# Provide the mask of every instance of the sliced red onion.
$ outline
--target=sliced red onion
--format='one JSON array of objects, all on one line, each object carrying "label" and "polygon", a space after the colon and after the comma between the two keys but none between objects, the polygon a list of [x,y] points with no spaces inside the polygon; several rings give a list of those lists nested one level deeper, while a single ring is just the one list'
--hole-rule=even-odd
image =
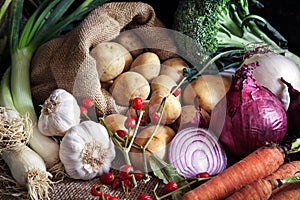
[{"label": "sliced red onion", "polygon": [[208,172],[211,176],[219,173],[225,169],[227,164],[227,157],[225,152],[221,145],[218,141],[214,134],[210,133],[207,129],[193,127],[183,129],[177,133],[170,143],[168,154],[169,161],[172,166],[177,169],[178,173],[187,178],[195,177],[197,175],[202,172]]}]

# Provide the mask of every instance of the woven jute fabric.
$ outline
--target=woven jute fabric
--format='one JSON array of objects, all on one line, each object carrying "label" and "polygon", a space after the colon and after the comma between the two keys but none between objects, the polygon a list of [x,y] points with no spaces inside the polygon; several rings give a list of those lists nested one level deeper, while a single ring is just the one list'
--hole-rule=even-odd
[{"label": "woven jute fabric", "polygon": [[[126,111],[124,107],[117,104],[108,91],[102,88],[98,77],[95,59],[90,54],[91,49],[103,41],[110,41],[118,36],[122,31],[130,29],[138,29],[143,30],[155,27],[165,27],[156,16],[153,8],[148,4],[140,2],[111,2],[103,5],[94,10],[75,28],[61,37],[53,39],[40,47],[35,54],[32,61],[31,74],[32,95],[34,103],[37,109],[39,108],[54,89],[59,88],[65,89],[76,97],[87,97],[92,98],[95,102],[106,114],[117,113],[122,113]],[[168,34],[156,36],[154,31],[149,31],[144,34],[139,35],[140,39],[150,45],[155,47],[159,46],[160,48],[147,49],[158,55],[161,60],[167,59],[173,56],[176,49],[172,39]]]},{"label": "woven jute fabric", "polygon": [[[53,182],[51,191],[49,189],[49,198],[52,200],[98,200],[99,198],[92,196],[90,192],[91,188],[94,184],[99,184],[100,182],[98,177],[95,177],[94,179],[86,181],[80,180],[76,180],[69,178],[65,178],[61,181]],[[142,180],[137,181],[137,187],[133,188],[129,191],[128,195],[125,194],[121,186],[111,190],[111,186],[107,186],[104,190],[104,192],[112,196],[116,196],[124,200],[135,200],[139,194],[143,193],[147,193],[153,197],[153,190],[157,183],[159,186],[156,191],[159,196],[163,195],[163,185],[161,181],[150,173],[151,177],[147,183]],[[0,180],[1,178],[0,187],[1,192],[0,195],[0,200],[29,200],[26,188],[20,189],[20,187],[11,182],[4,179],[13,179],[9,170],[8,166],[0,158],[0,165],[2,168],[0,172]],[[113,174],[118,172],[116,170],[112,169]],[[121,158],[115,161],[119,162],[123,159]]]}]

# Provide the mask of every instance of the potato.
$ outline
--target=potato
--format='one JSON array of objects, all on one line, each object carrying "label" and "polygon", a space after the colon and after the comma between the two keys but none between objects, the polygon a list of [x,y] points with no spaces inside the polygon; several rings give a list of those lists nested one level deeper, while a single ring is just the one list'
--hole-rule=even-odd
[{"label": "potato", "polygon": [[[175,133],[173,129],[167,126],[160,126],[148,146],[147,149],[149,151],[156,154],[159,157],[165,161],[167,157],[167,153],[168,145],[171,141],[175,135]],[[152,125],[144,129],[140,132],[138,134],[134,140],[135,143],[141,146],[144,146],[153,132],[156,126]],[[132,162],[133,166],[134,166],[139,169],[142,170],[144,169],[143,158],[141,151],[135,148],[131,148],[130,154],[130,158]],[[149,157],[150,153],[146,151],[146,157],[147,163],[148,165]]]},{"label": "potato", "polygon": [[151,88],[151,92],[154,92],[155,90],[166,89],[169,91],[171,91],[173,87],[177,86],[176,82],[169,76],[165,75],[159,75],[158,77],[154,78],[151,82],[150,86]]},{"label": "potato", "polygon": [[150,52],[146,52],[142,54],[141,54],[136,58],[133,61],[130,67],[130,70],[139,73],[145,77],[148,81],[150,81],[154,78],[158,76],[160,72],[160,60],[158,56],[154,53]]},{"label": "potato", "polygon": [[117,103],[117,104],[125,106],[129,106],[130,102],[136,97],[140,97],[143,99],[147,99],[150,93],[150,86],[147,80],[140,74],[136,72],[134,72],[129,71],[123,73],[116,78],[113,83],[109,90],[113,97]]},{"label": "potato", "polygon": [[194,104],[194,98],[196,97],[198,101],[200,107],[207,111],[209,114],[215,106],[226,94],[230,87],[231,83],[228,79],[220,75],[202,75],[196,79],[191,82],[183,91],[182,99],[184,104]]},{"label": "potato", "polygon": [[96,46],[92,49],[90,53],[93,58],[95,58],[96,62],[97,69],[100,80],[100,81],[104,82],[112,80],[115,78],[124,71],[125,68],[131,65],[133,59],[131,55],[127,49],[120,44],[115,42],[101,42]]},{"label": "potato", "polygon": [[[169,95],[166,99],[165,104],[165,108],[162,116],[161,123],[162,124],[166,124],[166,125],[174,123],[176,119],[180,116],[181,112],[181,104],[178,98],[173,95]],[[150,119],[154,112],[157,112],[159,108],[164,97],[166,97],[169,93],[169,91],[167,90],[155,90],[151,95],[149,102],[149,111]]]},{"label": "potato", "polygon": [[127,118],[127,116],[121,114],[117,114],[118,113],[114,114],[111,114],[106,116],[104,119],[109,128],[112,132],[113,133],[114,133],[118,130],[121,130],[128,131],[126,127],[125,128],[124,124]]},{"label": "potato", "polygon": [[[182,106],[182,109],[181,114],[177,120],[172,124],[172,128],[173,128],[175,132],[178,132],[185,124],[190,122],[196,115],[197,110],[196,109],[194,105],[184,105],[186,106]],[[200,108],[200,114],[204,123],[202,128],[204,127],[208,127],[209,125],[210,120],[210,116],[205,110]]]},{"label": "potato", "polygon": [[164,61],[161,66],[160,75],[167,75],[171,77],[176,83],[179,83],[183,77],[183,69],[187,67],[189,67],[187,63],[182,59],[178,57],[179,58],[171,58]]},{"label": "potato", "polygon": [[131,54],[133,58],[135,58],[142,53],[143,53],[145,46],[141,39],[131,30],[127,30],[129,31],[124,31],[119,34],[119,36],[114,40],[124,46]]}]

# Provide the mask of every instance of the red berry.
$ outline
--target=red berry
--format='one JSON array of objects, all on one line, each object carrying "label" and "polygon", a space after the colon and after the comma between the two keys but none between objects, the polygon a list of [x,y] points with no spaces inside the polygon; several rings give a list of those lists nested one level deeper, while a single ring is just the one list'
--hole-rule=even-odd
[{"label": "red berry", "polygon": [[136,170],[134,171],[134,175],[136,179],[137,180],[141,180],[143,178],[143,174],[141,170]]},{"label": "red berry", "polygon": [[148,124],[147,120],[143,117],[142,116],[140,123],[139,127],[140,125],[140,127],[144,127],[148,125]]},{"label": "red berry", "polygon": [[140,194],[137,199],[138,200],[152,200],[152,197],[150,195],[146,194]]},{"label": "red berry", "polygon": [[207,172],[202,172],[198,174],[197,177],[198,178],[206,178],[210,177],[210,174]]},{"label": "red berry", "polygon": [[132,166],[127,164],[123,165],[122,165],[119,170],[120,170],[120,178],[125,179],[131,178],[132,176],[132,172],[134,171]]},{"label": "red berry", "polygon": [[91,195],[96,196],[102,196],[102,192],[101,185],[99,184],[94,184],[91,188]]},{"label": "red berry", "polygon": [[112,172],[108,172],[106,173],[105,173],[101,175],[100,174],[99,180],[100,178],[101,183],[106,184],[111,184],[113,182],[114,178],[114,174]]},{"label": "red berry", "polygon": [[80,112],[81,116],[86,116],[88,112],[86,107],[82,106],[80,106]]},{"label": "red berry", "polygon": [[126,187],[131,187],[132,185],[132,180],[130,179],[126,179],[122,181],[123,186]]},{"label": "red berry", "polygon": [[137,110],[141,110],[143,105],[143,101],[142,98],[138,97],[137,97],[133,99],[131,105],[133,109]]},{"label": "red berry", "polygon": [[173,87],[171,91],[173,91],[172,93],[175,97],[179,96],[181,93],[181,89],[179,88],[174,91],[173,90],[177,87],[176,86],[174,87]]},{"label": "red berry", "polygon": [[128,135],[128,132],[123,130],[117,130],[116,132],[119,137],[123,138]]},{"label": "red berry", "polygon": [[118,177],[117,178],[116,177],[112,183],[112,189],[116,189],[121,183],[122,179]]},{"label": "red berry", "polygon": [[171,192],[177,189],[178,189],[177,183],[175,181],[171,181],[167,183],[164,188],[164,192],[167,193]]},{"label": "red berry", "polygon": [[157,124],[160,118],[160,114],[158,112],[155,112],[151,113],[150,119],[151,117],[151,121],[153,124]]},{"label": "red berry", "polygon": [[103,198],[106,200],[111,200],[111,196],[110,195],[105,193],[105,195],[104,193],[102,197],[102,194],[99,198],[99,200],[103,200]]},{"label": "red berry", "polygon": [[112,196],[108,199],[111,200],[121,200],[121,198],[114,196]]},{"label": "red berry", "polygon": [[82,99],[81,103],[83,103],[81,104],[87,108],[91,108],[94,104],[93,101],[89,98],[84,98],[85,99]]},{"label": "red berry", "polygon": [[125,125],[126,128],[130,128],[128,127],[133,128],[136,126],[137,120],[135,117],[131,116],[127,118],[124,125]]}]

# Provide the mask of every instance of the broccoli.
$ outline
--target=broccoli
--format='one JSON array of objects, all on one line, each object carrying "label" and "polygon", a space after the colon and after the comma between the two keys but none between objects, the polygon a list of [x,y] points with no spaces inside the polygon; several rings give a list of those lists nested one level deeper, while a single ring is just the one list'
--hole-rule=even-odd
[{"label": "broccoli", "polygon": [[[186,57],[199,65],[207,62],[207,59],[219,53],[234,49],[247,50],[247,48],[255,48],[255,45],[260,46],[267,45],[270,50],[279,53],[285,53],[286,56],[291,58],[299,67],[300,63],[300,58],[287,50],[287,41],[263,18],[259,16],[251,14],[249,10],[248,0],[179,0],[177,10],[175,11],[174,18],[173,29],[189,37],[193,40],[194,44],[190,41],[186,44],[187,39],[181,39],[177,41],[181,51],[180,53]],[[230,62],[225,62],[220,59],[219,64],[223,67]],[[251,0],[255,5],[262,6],[258,1]],[[278,44],[273,40],[278,40]],[[230,58],[234,58],[231,54]],[[264,32],[265,30],[268,34]]]}]

